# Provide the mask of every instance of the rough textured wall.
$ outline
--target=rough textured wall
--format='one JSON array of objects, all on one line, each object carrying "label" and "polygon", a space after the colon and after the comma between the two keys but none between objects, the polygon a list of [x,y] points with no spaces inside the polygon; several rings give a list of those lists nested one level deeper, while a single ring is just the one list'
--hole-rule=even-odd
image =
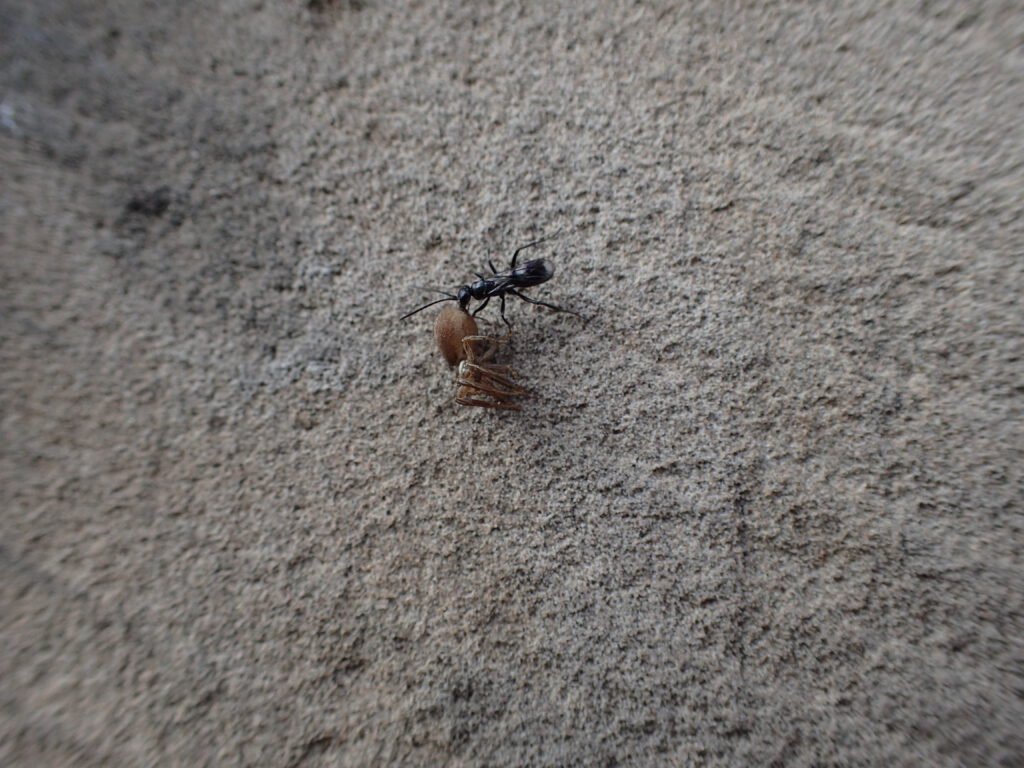
[{"label": "rough textured wall", "polygon": [[[0,1],[0,407],[1,756],[5,765],[1009,765],[1022,758],[1022,565],[1024,173],[1022,14],[1015,2],[738,4],[315,1],[142,2]],[[582,311],[589,323],[512,300],[515,366],[536,395],[518,415],[456,407],[452,378],[431,344],[432,309],[403,323],[396,318],[432,296],[418,285],[453,287],[536,236],[558,233],[536,251],[558,274],[533,295]]]}]

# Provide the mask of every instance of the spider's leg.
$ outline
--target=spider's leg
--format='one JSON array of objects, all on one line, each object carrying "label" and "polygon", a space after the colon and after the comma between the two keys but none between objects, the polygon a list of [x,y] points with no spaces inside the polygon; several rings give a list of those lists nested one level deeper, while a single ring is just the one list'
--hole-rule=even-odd
[{"label": "spider's leg", "polygon": [[529,390],[519,385],[508,376],[494,370],[487,364],[482,366],[476,365],[470,365],[457,380],[456,384],[473,388],[496,397],[512,397],[530,394]]},{"label": "spider's leg", "polygon": [[472,364],[479,362],[486,362],[492,360],[496,353],[500,342],[493,337],[481,335],[471,335],[463,338],[462,343],[466,358],[467,363]]},{"label": "spider's leg", "polygon": [[517,404],[512,402],[486,400],[473,398],[467,395],[456,395],[455,399],[456,403],[466,406],[476,406],[495,409],[521,411],[521,407]]}]

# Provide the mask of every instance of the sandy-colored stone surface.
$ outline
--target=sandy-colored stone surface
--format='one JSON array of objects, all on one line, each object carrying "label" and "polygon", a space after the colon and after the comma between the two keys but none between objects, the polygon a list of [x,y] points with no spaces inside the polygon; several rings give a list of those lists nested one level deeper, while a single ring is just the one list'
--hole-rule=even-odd
[{"label": "sandy-colored stone surface", "polygon": [[[1024,16],[1018,3],[689,4],[244,0],[218,2],[0,1],[0,407],[1,761],[5,766],[748,765],[1019,765],[1024,756],[1024,570],[1022,566],[1024,330]],[[580,310],[591,322],[513,301],[514,366],[537,395],[513,415],[455,406],[453,379],[432,346],[433,309],[402,323],[396,318],[432,296],[417,285],[456,287],[485,263],[546,232],[559,235],[536,250],[558,273],[533,295]]]}]

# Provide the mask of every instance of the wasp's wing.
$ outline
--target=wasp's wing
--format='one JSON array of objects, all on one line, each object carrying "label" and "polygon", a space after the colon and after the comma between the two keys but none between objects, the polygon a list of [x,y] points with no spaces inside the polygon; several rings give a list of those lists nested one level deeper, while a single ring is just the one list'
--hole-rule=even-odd
[{"label": "wasp's wing", "polygon": [[516,283],[510,274],[499,274],[489,279],[494,282],[485,297],[492,297],[499,296],[506,292],[511,288],[515,287]]}]

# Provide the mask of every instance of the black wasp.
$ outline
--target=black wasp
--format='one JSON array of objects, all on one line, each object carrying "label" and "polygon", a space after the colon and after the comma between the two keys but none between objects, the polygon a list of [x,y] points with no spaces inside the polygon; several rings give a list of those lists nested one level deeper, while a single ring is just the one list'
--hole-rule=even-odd
[{"label": "black wasp", "polygon": [[532,259],[518,265],[519,253],[548,239],[541,238],[520,247],[514,252],[508,270],[499,273],[492,262],[487,261],[492,274],[488,276],[478,273],[474,273],[478,279],[473,283],[462,285],[454,294],[438,290],[446,297],[421,306],[403,316],[403,320],[431,306],[450,300],[457,301],[461,309],[466,310],[471,299],[482,302],[472,313],[474,316],[484,309],[492,298],[499,297],[501,318],[510,329],[511,325],[505,316],[505,295],[515,296],[529,303],[543,306],[562,312],[566,312],[582,317],[579,313],[542,301],[531,298],[519,292],[519,289],[529,288],[546,282],[554,276],[554,269],[542,258]]}]

